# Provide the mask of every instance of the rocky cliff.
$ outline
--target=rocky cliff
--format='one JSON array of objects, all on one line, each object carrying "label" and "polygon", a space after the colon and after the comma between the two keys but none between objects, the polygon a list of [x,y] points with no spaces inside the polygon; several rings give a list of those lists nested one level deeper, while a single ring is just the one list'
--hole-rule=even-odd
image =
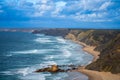
[{"label": "rocky cliff", "polygon": [[109,71],[113,73],[120,73],[120,30],[87,30],[71,29],[49,29],[45,30],[39,30],[41,31],[37,30],[32,33],[42,33],[47,35],[58,36],[62,36],[67,39],[75,40],[86,43],[88,45],[92,46],[96,46],[95,50],[98,51],[100,51],[100,58],[96,61],[88,65],[86,68],[91,70],[104,71]]},{"label": "rocky cliff", "polygon": [[99,54],[100,58],[97,61],[90,64],[86,67],[87,69],[101,71],[109,71],[113,73],[120,73],[120,30],[71,30],[66,37],[67,38],[74,40],[80,41],[86,43],[88,45],[92,46],[96,46],[95,50],[100,51],[100,56]]},{"label": "rocky cliff", "polygon": [[101,71],[109,71],[113,73],[120,73],[120,34],[116,35],[116,37],[112,39],[107,43],[106,42],[105,48],[101,51],[100,58],[95,62],[87,66],[86,68],[89,69]]}]

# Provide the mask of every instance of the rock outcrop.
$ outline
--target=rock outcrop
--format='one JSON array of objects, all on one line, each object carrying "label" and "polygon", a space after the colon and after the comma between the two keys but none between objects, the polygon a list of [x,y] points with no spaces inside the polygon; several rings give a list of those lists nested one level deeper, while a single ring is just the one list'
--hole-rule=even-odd
[{"label": "rock outcrop", "polygon": [[57,65],[53,65],[50,67],[44,68],[36,70],[35,72],[58,72],[59,70],[58,66]]},{"label": "rock outcrop", "polygon": [[[51,65],[51,66],[44,68],[36,70],[35,72],[39,72],[37,73],[42,72],[48,72],[52,73],[61,72],[66,72],[74,70],[76,70],[78,66],[72,65]],[[80,65],[79,67],[81,67]]]}]

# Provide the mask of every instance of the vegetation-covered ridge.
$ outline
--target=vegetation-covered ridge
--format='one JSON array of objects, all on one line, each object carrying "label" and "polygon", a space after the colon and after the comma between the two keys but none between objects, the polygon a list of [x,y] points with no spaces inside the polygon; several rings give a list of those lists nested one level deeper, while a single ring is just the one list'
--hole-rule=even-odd
[{"label": "vegetation-covered ridge", "polygon": [[59,36],[63,36],[65,38],[78,41],[86,43],[88,45],[92,46],[96,46],[95,50],[98,51],[100,51],[100,55],[98,56],[100,56],[98,60],[92,63],[85,67],[88,68],[86,69],[101,71],[108,71],[114,73],[120,73],[120,30],[88,30],[72,29],[48,29],[46,30],[36,31],[32,33],[42,33],[48,35]]},{"label": "vegetation-covered ridge", "polygon": [[88,45],[92,46],[96,46],[95,50],[98,51],[100,51],[100,55],[98,56],[100,56],[98,60],[92,63],[85,67],[88,68],[86,69],[101,71],[106,71],[106,72],[108,71],[114,73],[120,73],[120,30],[71,30],[66,37],[71,39],[86,43]]}]

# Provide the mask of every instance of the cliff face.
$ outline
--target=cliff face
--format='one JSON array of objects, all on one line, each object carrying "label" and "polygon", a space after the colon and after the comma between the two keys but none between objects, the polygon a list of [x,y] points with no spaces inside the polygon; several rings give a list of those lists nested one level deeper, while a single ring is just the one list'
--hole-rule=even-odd
[{"label": "cliff face", "polygon": [[96,61],[88,65],[86,68],[91,70],[104,71],[109,71],[113,73],[120,73],[120,30],[86,30],[70,29],[49,29],[45,30],[37,30],[32,33],[40,33],[48,35],[57,36],[63,36],[63,37],[68,39],[75,40],[86,43],[88,45],[92,46],[96,46],[95,50],[98,51],[100,51],[100,58]]},{"label": "cliff face", "polygon": [[71,30],[67,36],[67,38],[73,39],[79,41],[86,43],[87,45],[96,46],[95,50],[100,51],[101,54],[99,55],[100,57],[96,62],[89,64],[86,68],[91,70],[104,71],[109,71],[113,73],[120,73],[120,31],[118,30],[81,30],[79,31]]},{"label": "cliff face", "polygon": [[[96,46],[96,49],[94,50],[101,51],[102,51],[103,47],[105,47],[107,42],[108,42],[112,39],[116,37],[116,35],[120,32],[116,30],[72,30],[68,33],[72,35],[76,38],[76,40],[86,43],[87,45]],[[69,37],[71,36],[67,35],[68,38],[71,38]]]},{"label": "cliff face", "polygon": [[101,71],[109,71],[113,73],[120,73],[120,34],[118,34],[115,38],[110,40],[106,45],[106,48],[105,49],[101,51],[100,58],[95,62],[87,66],[86,68],[89,69]]}]

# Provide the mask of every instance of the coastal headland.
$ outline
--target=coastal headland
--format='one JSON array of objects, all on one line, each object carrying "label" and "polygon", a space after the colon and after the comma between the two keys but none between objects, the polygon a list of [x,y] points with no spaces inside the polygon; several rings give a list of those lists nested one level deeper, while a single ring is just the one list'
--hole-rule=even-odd
[{"label": "coastal headland", "polygon": [[32,33],[37,34],[43,34],[53,36],[62,36],[63,38],[71,40],[83,46],[83,50],[94,56],[93,61],[87,65],[82,67],[78,67],[78,69],[72,71],[77,71],[82,73],[88,76],[89,78],[89,80],[120,80],[120,30],[97,30],[81,29],[65,29],[61,28],[63,29],[32,29]]},{"label": "coastal headland", "polygon": [[78,71],[88,76],[90,80],[120,80],[120,30],[90,30],[82,29],[84,30],[78,29],[48,29],[46,30],[36,30],[32,33],[35,33],[33,34],[40,33],[47,35],[56,36],[61,36],[67,39],[71,40],[83,46],[83,50],[94,56],[93,61],[89,64],[86,66],[82,67],[78,67],[78,68],[79,69],[74,71]]}]

